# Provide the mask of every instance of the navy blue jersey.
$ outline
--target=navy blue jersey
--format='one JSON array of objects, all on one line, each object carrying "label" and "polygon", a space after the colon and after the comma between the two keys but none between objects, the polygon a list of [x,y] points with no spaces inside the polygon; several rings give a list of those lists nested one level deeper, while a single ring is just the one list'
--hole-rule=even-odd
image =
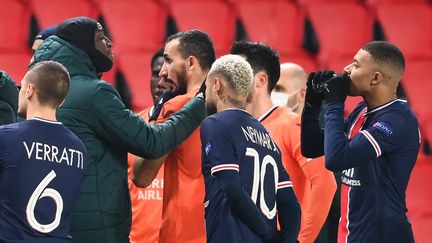
[{"label": "navy blue jersey", "polygon": [[[405,194],[411,172],[414,166],[420,146],[420,134],[417,119],[404,100],[396,100],[371,110],[367,110],[365,102],[360,103],[343,123],[343,103],[331,103],[327,106],[325,116],[326,121],[324,139],[325,143],[326,166],[333,171],[342,171],[342,183],[349,186],[347,205],[348,212],[340,216],[346,218],[346,228],[349,234],[344,238],[348,242],[413,242],[411,226],[406,216],[407,209],[405,199]],[[359,132],[354,131],[355,124],[360,120],[362,112],[365,112],[365,120]]]},{"label": "navy blue jersey", "polygon": [[37,118],[0,127],[0,242],[69,242],[71,238],[69,234],[70,212],[77,199],[81,188],[86,162],[86,149],[77,136],[59,122],[48,121]]},{"label": "navy blue jersey", "polygon": [[285,190],[292,190],[292,184],[281,162],[281,157],[279,149],[263,126],[249,114],[243,110],[237,109],[229,109],[208,117],[204,120],[201,126],[202,157],[203,163],[202,168],[206,187],[205,204],[206,233],[208,242],[263,242],[262,237],[256,232],[243,220],[239,217],[239,213],[234,212],[232,202],[227,196],[222,187],[224,183],[217,174],[226,171],[233,171],[239,176],[242,190],[248,195],[241,206],[247,207],[247,202],[251,201],[254,208],[248,213],[253,214],[254,210],[272,230],[276,230],[276,213],[277,209],[276,200],[278,194]]}]

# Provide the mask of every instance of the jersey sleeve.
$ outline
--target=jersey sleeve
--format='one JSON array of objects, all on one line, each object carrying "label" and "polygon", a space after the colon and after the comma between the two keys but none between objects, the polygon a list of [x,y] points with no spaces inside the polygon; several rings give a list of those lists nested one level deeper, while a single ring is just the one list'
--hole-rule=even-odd
[{"label": "jersey sleeve", "polygon": [[[367,150],[370,155],[374,157],[378,157],[385,153],[389,153],[398,150],[402,147],[410,146],[410,145],[417,141],[420,143],[420,138],[417,123],[409,118],[406,114],[398,110],[394,109],[384,115],[377,121],[372,124],[368,129],[360,131],[358,135],[362,134],[358,138],[354,137],[353,142],[357,142],[359,147],[364,147],[364,150]],[[367,140],[366,144],[362,144],[366,141]]]},{"label": "jersey sleeve", "polygon": [[413,136],[418,137],[418,131],[412,127],[414,123],[403,112],[393,109],[384,114],[368,128],[361,131],[349,140],[344,132],[342,121],[340,117],[343,111],[336,104],[332,104],[326,113],[325,145],[326,157],[326,166],[333,171],[338,171],[354,167],[360,165],[380,156],[384,153],[388,153],[409,145],[413,140]]},{"label": "jersey sleeve", "polygon": [[220,171],[227,170],[239,171],[239,164],[238,157],[233,141],[234,141],[231,135],[227,126],[222,122],[217,120],[213,117],[209,117],[204,120],[202,124],[200,129],[202,146],[206,157],[205,162],[210,169],[210,172],[212,175]]},{"label": "jersey sleeve", "polygon": [[282,163],[278,163],[279,175],[279,179],[277,187],[277,192],[276,196],[278,213],[278,218],[280,223],[282,234],[283,242],[296,242],[300,230],[301,218],[301,209],[298,201],[295,195],[293,188],[292,183],[287,173],[282,165]]},{"label": "jersey sleeve", "polygon": [[306,157],[311,158],[315,158],[324,155],[324,135],[322,130],[320,127],[319,123],[320,109],[318,108],[308,107],[310,106],[306,105],[305,106],[302,113],[301,132],[301,153]]},{"label": "jersey sleeve", "polygon": [[137,155],[151,159],[160,157],[171,151],[180,144],[196,130],[205,116],[205,101],[200,98],[193,98],[178,112],[173,115],[163,124],[149,125],[140,117],[125,107],[118,94],[111,85],[104,83],[100,83],[94,92],[91,103],[94,111],[93,117],[95,125],[92,127],[99,137],[106,139],[108,143],[115,144],[121,150],[130,152]]}]

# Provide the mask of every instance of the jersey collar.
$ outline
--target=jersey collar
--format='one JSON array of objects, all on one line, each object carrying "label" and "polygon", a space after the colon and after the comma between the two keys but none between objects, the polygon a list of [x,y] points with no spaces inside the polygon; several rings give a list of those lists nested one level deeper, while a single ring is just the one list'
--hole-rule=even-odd
[{"label": "jersey collar", "polygon": [[364,114],[367,115],[368,115],[375,112],[383,109],[387,107],[396,102],[404,102],[406,103],[407,101],[403,99],[396,99],[392,101],[391,101],[388,103],[373,109],[370,111],[368,111]]}]

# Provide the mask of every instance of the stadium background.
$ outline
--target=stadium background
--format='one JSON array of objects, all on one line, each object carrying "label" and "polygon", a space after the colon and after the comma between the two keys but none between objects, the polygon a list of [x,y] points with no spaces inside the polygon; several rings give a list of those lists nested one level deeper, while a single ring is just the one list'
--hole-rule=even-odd
[{"label": "stadium background", "polygon": [[[280,52],[282,62],[294,62],[303,66],[307,72],[319,69],[330,69],[340,72],[362,45],[371,40],[385,40],[393,42],[401,48],[406,58],[406,71],[398,91],[400,97],[406,97],[419,118],[422,135],[422,146],[417,164],[412,174],[407,194],[408,214],[412,222],[417,242],[432,242],[432,237],[428,231],[432,228],[432,191],[428,187],[432,182],[432,158],[431,154],[432,134],[432,76],[430,72],[432,65],[432,1],[428,0],[0,0],[0,31],[2,38],[0,42],[0,69],[8,72],[14,78],[18,85],[25,72],[31,56],[30,49],[33,37],[42,29],[59,23],[66,18],[77,16],[87,16],[99,20],[114,43],[115,64],[112,70],[102,78],[111,83],[118,89],[126,104],[137,112],[151,105],[151,99],[149,91],[150,69],[150,60],[153,53],[163,45],[166,37],[176,32],[196,28],[208,32],[213,39],[218,56],[228,53],[233,41],[245,39],[267,43]],[[358,102],[359,98],[348,98],[346,108],[348,112]]]}]

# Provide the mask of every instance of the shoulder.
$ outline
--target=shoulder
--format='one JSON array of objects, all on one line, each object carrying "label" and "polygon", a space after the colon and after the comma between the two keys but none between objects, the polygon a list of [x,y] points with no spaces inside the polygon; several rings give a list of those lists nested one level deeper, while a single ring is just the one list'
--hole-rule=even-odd
[{"label": "shoulder", "polygon": [[274,127],[285,127],[283,128],[294,126],[300,126],[301,118],[299,115],[284,107],[277,107],[264,119],[262,120],[263,124],[270,124]]}]

